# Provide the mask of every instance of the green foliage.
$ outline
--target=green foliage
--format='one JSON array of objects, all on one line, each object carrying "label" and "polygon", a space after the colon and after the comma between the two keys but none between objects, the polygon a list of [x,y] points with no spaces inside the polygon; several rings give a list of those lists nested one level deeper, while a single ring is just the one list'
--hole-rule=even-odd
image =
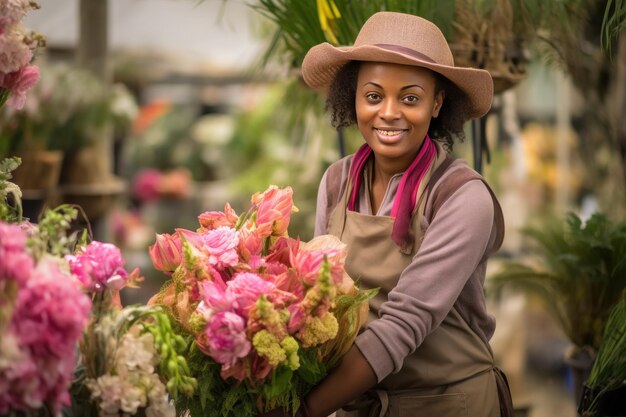
[{"label": "green foliage", "polygon": [[64,204],[52,209],[49,208],[45,210],[38,224],[36,236],[31,236],[28,240],[28,245],[35,259],[39,259],[46,253],[60,257],[73,253],[76,247],[87,243],[88,238],[87,231],[83,229],[79,230],[72,230],[72,224],[78,217],[78,210],[75,206]]},{"label": "green foliage", "polygon": [[[316,2],[312,1],[290,0],[260,0],[250,6],[276,24],[277,28],[263,59],[263,63],[267,63],[275,54],[286,53],[289,57],[289,61],[292,66],[299,67],[305,54],[312,46],[324,42],[331,41],[321,28],[320,19]],[[386,0],[338,1],[334,2],[341,17],[333,20],[334,27],[333,31],[339,45],[349,45],[353,43],[363,23],[374,13],[380,11],[397,11],[421,16],[436,23],[447,36],[451,36],[455,0],[426,0],[422,1]],[[482,7],[489,7],[490,1],[480,1]]]},{"label": "green foliage", "polygon": [[595,416],[599,398],[606,392],[621,387],[626,379],[626,293],[623,293],[620,302],[612,309],[604,331],[604,337],[593,366],[587,384],[598,393],[591,403],[589,409],[582,415],[589,416]]},{"label": "green foliage", "polygon": [[602,23],[601,38],[602,46],[611,54],[613,42],[618,38],[619,34],[626,26],[626,3],[622,0],[608,0],[605,10]]},{"label": "green foliage", "polygon": [[569,213],[564,222],[552,219],[543,224],[523,229],[524,235],[531,240],[532,260],[524,263],[516,262],[506,263],[500,272],[490,278],[490,290],[499,291],[505,286],[513,286],[539,295],[556,318],[571,341],[578,346],[590,346],[597,350],[602,342],[602,336],[611,308],[615,305],[626,286],[626,221],[612,223],[604,214],[596,213],[585,224],[575,214]]}]

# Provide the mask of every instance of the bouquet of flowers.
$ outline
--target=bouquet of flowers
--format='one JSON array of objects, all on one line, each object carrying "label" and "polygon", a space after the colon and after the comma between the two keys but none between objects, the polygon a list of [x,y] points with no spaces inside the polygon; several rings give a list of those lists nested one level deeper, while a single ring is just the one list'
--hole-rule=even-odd
[{"label": "bouquet of flowers", "polygon": [[186,362],[178,353],[187,349],[184,339],[174,333],[167,315],[159,307],[131,306],[122,308],[119,302],[119,289],[139,281],[139,271],[127,272],[119,249],[111,244],[93,241],[87,245],[87,232],[71,231],[71,225],[78,215],[78,209],[65,205],[45,212],[37,225],[22,219],[18,205],[9,205],[7,199],[9,192],[19,204],[19,191],[8,179],[20,160],[14,158],[0,161],[0,415],[58,415],[103,416],[134,415],[143,410],[147,416],[173,416],[175,411],[167,393],[175,398],[180,393],[191,395],[195,388],[195,380],[190,377]]},{"label": "bouquet of flowers", "polygon": [[374,293],[360,291],[344,271],[345,247],[337,238],[323,235],[307,243],[288,237],[287,230],[294,207],[291,187],[282,189],[272,186],[264,192],[252,195],[250,209],[238,216],[228,203],[223,212],[205,212],[199,216],[200,227],[197,232],[177,228],[176,233],[157,235],[156,243],[150,247],[150,255],[156,269],[171,275],[171,279],[149,303],[162,305],[175,321],[177,327],[192,343],[187,354],[191,373],[198,381],[198,390],[194,396],[177,400],[177,410],[181,413],[188,411],[191,416],[251,416],[279,406],[294,410],[299,407],[301,399],[313,385],[320,381],[350,347],[367,313],[367,301]]}]

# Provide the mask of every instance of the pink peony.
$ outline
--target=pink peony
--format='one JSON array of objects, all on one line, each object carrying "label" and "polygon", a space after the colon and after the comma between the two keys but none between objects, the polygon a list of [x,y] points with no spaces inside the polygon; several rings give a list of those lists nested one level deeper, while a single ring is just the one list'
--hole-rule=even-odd
[{"label": "pink peony", "polygon": [[91,303],[87,295],[83,294],[70,276],[62,271],[57,263],[51,259],[43,259],[36,267],[24,288],[19,291],[18,298],[8,331],[15,337],[23,355],[20,360],[15,361],[8,369],[0,369],[0,379],[9,389],[0,398],[0,414],[3,406],[20,410],[38,408],[44,403],[49,403],[55,411],[59,411],[61,405],[69,403],[68,389],[74,372],[76,346],[82,335],[90,315]]},{"label": "pink peony", "polygon": [[239,262],[239,257],[236,250],[238,243],[238,238],[236,230],[225,226],[221,226],[217,228],[209,231],[205,234],[199,234],[183,229],[176,229],[180,236],[186,240],[193,246],[206,256],[209,264],[220,267],[234,266]]},{"label": "pink peony", "polygon": [[234,365],[239,358],[243,358],[250,352],[251,346],[250,342],[247,340],[245,332],[246,327],[244,318],[234,313],[225,311],[213,315],[209,321],[205,330],[205,334],[211,357],[217,362],[228,368]]},{"label": "pink peony", "polygon": [[236,274],[232,280],[227,283],[227,287],[225,293],[227,297],[233,299],[233,311],[246,317],[249,310],[256,302],[262,294],[269,294],[276,289],[274,284],[263,279],[256,274],[244,272]]},{"label": "pink peony", "polygon": [[68,255],[64,258],[69,262],[71,272],[76,275],[83,285],[87,290],[101,292],[108,288],[115,289],[120,289],[124,287],[132,277],[123,269],[124,263],[120,250],[113,244],[94,241],[80,250],[79,255]]},{"label": "pink peony", "polygon": [[3,82],[5,88],[7,88],[10,92],[10,96],[7,102],[7,105],[15,109],[19,109],[23,108],[26,101],[26,92],[30,89],[39,81],[40,73],[38,66],[30,65],[19,70],[5,75]]},{"label": "pink peony", "polygon": [[236,213],[228,203],[224,207],[224,212],[213,211],[209,211],[205,212],[198,216],[199,224],[204,228],[211,230],[221,226],[235,227],[238,217]]},{"label": "pink peony", "polygon": [[146,169],[138,173],[134,178],[132,187],[134,195],[141,201],[147,202],[157,200],[161,194],[160,192],[161,172],[155,169]]},{"label": "pink peony", "polygon": [[284,235],[287,231],[291,216],[291,214],[294,209],[292,195],[294,194],[290,186],[282,189],[275,186],[270,186],[264,193],[257,193],[252,196],[252,203],[257,206],[256,221],[256,225],[259,232],[262,237],[266,237],[271,235],[278,236]]},{"label": "pink peony", "polygon": [[149,254],[155,268],[160,271],[168,273],[174,272],[182,261],[182,251],[180,237],[178,234],[171,235],[167,234],[156,234],[156,243],[149,247]]}]

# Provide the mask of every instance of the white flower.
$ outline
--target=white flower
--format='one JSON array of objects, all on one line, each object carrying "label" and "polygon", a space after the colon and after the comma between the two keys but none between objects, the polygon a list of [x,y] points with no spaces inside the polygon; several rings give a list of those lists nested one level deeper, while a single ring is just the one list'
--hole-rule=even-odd
[{"label": "white flower", "polygon": [[141,371],[151,373],[154,371],[154,366],[158,361],[158,356],[155,349],[153,336],[149,333],[145,333],[139,336],[134,335],[132,329],[124,335],[117,350],[115,358],[116,367],[119,374],[125,374],[128,372]]}]

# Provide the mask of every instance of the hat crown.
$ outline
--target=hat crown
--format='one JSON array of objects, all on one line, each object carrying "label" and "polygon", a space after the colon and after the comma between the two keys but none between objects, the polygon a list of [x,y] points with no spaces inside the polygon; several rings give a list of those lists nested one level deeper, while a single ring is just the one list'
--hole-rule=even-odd
[{"label": "hat crown", "polygon": [[443,34],[437,26],[429,21],[418,16],[391,12],[378,12],[370,17],[365,23],[359,33],[354,43],[354,47],[369,45],[390,45],[409,49],[427,57],[438,65],[454,66],[453,56],[449,46]]}]

